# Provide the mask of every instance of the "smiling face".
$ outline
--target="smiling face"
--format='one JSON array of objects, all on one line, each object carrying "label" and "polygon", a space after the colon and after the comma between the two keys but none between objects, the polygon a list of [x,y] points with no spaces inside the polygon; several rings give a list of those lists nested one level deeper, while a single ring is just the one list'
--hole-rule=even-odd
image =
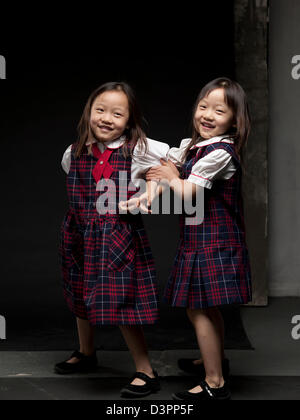
[{"label": "smiling face", "polygon": [[90,116],[90,125],[96,140],[102,142],[108,142],[119,138],[124,132],[127,127],[127,125],[129,118],[129,103],[126,94],[122,91],[112,90],[114,91],[107,91],[97,96],[92,105]]},{"label": "smiling face", "polygon": [[213,90],[203,98],[199,102],[194,115],[194,125],[196,130],[203,139],[208,139],[225,134],[233,126],[234,120],[233,112],[228,106],[225,101],[224,90],[223,88],[218,88]]}]

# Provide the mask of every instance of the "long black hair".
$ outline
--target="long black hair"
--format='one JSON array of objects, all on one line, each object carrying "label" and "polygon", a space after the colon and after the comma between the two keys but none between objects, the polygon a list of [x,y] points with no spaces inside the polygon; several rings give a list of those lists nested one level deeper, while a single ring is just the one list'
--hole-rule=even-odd
[{"label": "long black hair", "polygon": [[234,140],[234,144],[235,150],[241,161],[242,159],[242,149],[247,143],[250,132],[251,122],[249,108],[245,92],[239,83],[223,76],[219,78],[215,79],[205,85],[200,92],[193,109],[193,126],[191,142],[188,145],[184,157],[186,157],[190,148],[201,140],[197,129],[194,122],[194,116],[200,101],[212,92],[213,90],[223,88],[224,90],[224,97],[226,105],[233,111],[233,124],[227,133],[223,133],[229,136]]},{"label": "long black hair", "polygon": [[[125,130],[126,140],[124,144],[123,150],[125,157],[132,154],[132,151],[138,141],[142,142],[145,149],[147,149],[146,136],[142,128],[143,117],[138,104],[136,96],[132,88],[126,82],[109,82],[100,86],[92,92],[88,99],[86,104],[78,126],[78,141],[76,147],[75,154],[76,158],[80,156],[87,141],[91,140],[94,137],[90,125],[90,118],[92,105],[98,96],[107,91],[119,91],[124,92],[127,97],[129,105],[129,113],[128,128]],[[129,142],[131,146],[129,149]]]}]

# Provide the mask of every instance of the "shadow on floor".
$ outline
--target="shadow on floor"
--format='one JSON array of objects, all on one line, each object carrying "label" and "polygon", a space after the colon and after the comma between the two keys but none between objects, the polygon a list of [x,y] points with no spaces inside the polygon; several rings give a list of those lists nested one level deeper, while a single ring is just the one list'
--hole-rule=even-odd
[{"label": "shadow on floor", "polygon": [[[52,308],[43,306],[35,307],[28,310],[28,308],[19,309],[17,315],[12,307],[6,308],[5,315],[7,322],[7,339],[0,342],[0,351],[32,351],[71,350],[78,347],[74,318],[64,306]],[[162,304],[160,311],[160,321],[154,326],[145,326],[144,331],[150,350],[194,349],[198,349],[194,331],[188,319],[184,308],[171,308]],[[221,307],[225,325],[225,349],[253,349],[244,329],[239,306]],[[118,327],[98,327],[96,331],[96,345],[99,350],[123,350],[127,349]]]},{"label": "shadow on floor", "polygon": [[[120,390],[129,381],[125,378],[15,378],[0,378],[0,400],[76,400],[129,401],[120,398],[119,394]],[[232,377],[230,382],[231,386],[232,400],[300,400],[300,377],[263,377],[251,376],[249,377]],[[173,392],[188,389],[194,384],[194,379],[190,377],[166,377],[161,379],[161,390],[157,393],[140,400],[134,400],[136,405],[141,401],[171,401]]]}]

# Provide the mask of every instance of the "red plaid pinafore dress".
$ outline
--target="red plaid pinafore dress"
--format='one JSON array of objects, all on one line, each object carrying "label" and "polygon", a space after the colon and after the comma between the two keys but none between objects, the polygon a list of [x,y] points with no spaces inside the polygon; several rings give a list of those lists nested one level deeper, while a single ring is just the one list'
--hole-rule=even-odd
[{"label": "red plaid pinafore dress", "polygon": [[201,225],[185,225],[185,215],[180,215],[180,239],[173,267],[165,291],[164,300],[173,306],[186,307],[192,309],[213,307],[235,303],[244,304],[251,300],[251,277],[247,246],[245,240],[245,232],[241,191],[241,168],[239,160],[231,144],[221,142],[191,149],[183,166],[181,174],[183,180],[188,178],[195,163],[200,159],[216,149],[225,149],[232,157],[237,167],[236,172],[229,180],[215,180],[211,190],[204,189],[204,220]]},{"label": "red plaid pinafore dress", "polygon": [[[114,182],[115,187],[106,187],[103,192],[97,191],[93,171],[95,164],[101,160],[89,154],[86,145],[80,158],[75,158],[73,144],[70,170],[67,176],[67,188],[69,204],[69,208],[61,227],[61,238],[60,249],[64,296],[71,311],[79,318],[88,319],[91,325],[120,325],[153,324],[158,320],[158,311],[156,277],[154,262],[149,243],[140,214],[135,215],[118,213],[118,202],[127,198],[118,199],[120,190],[128,190],[128,185],[131,179],[131,157],[124,159],[122,147],[113,149],[108,161],[112,171],[109,180]],[[106,192],[117,199],[109,201],[116,210],[116,214],[101,214],[97,211],[100,195]],[[128,200],[135,192],[128,192]]]}]

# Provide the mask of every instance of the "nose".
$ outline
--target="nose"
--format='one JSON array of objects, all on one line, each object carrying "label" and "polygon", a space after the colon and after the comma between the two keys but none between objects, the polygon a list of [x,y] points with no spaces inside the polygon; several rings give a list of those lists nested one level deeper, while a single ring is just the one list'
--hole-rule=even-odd
[{"label": "nose", "polygon": [[206,108],[204,113],[203,115],[204,119],[211,120],[213,120],[213,113],[212,109],[208,108]]},{"label": "nose", "polygon": [[112,120],[111,118],[111,114],[108,112],[106,112],[102,114],[101,117],[101,121],[104,123],[111,124]]}]

